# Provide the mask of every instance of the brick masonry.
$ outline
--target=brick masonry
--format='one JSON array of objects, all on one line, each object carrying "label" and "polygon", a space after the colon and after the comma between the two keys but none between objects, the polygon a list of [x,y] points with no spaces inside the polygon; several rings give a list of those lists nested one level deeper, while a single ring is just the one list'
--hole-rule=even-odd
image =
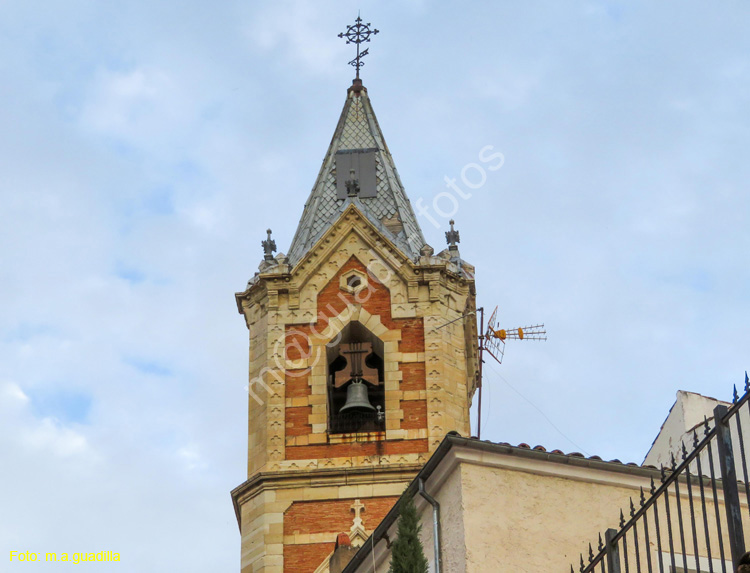
[{"label": "brick masonry", "polygon": [[335,542],[329,542],[325,543],[306,544],[290,545],[285,545],[283,550],[284,564],[284,571],[291,573],[312,573],[333,550],[335,546]]},{"label": "brick masonry", "polygon": [[[314,324],[286,324],[286,360],[293,361],[308,358],[311,354],[310,338],[325,330],[330,319],[342,313],[351,305],[358,304],[372,315],[378,316],[381,324],[391,330],[399,330],[401,335],[398,347],[400,353],[424,353],[424,324],[422,318],[394,319],[391,314],[392,299],[389,289],[372,274],[356,257],[352,256],[329,280],[317,297],[318,319]],[[411,440],[407,443],[329,444],[299,444],[298,436],[307,436],[310,443],[313,427],[309,420],[313,410],[293,399],[311,396],[310,388],[303,388],[309,381],[307,376],[302,380],[296,379],[287,371],[286,377],[287,391],[287,402],[285,414],[287,445],[285,452],[287,460],[331,458],[370,455],[384,455],[396,453],[419,453],[427,451],[426,440]],[[427,401],[423,398],[399,401],[399,407],[386,412],[388,418],[401,411],[403,417],[397,427],[403,430],[423,430],[427,430]],[[401,373],[400,391],[416,391],[425,390],[425,362],[399,363],[398,368]],[[368,278],[368,288],[356,294],[341,290],[341,277],[352,271],[357,271]]]},{"label": "brick masonry", "polygon": [[[353,524],[354,512],[351,508],[356,498],[319,501],[295,501],[284,513],[284,535],[328,533],[332,534],[334,540],[338,533],[348,533]],[[382,520],[398,499],[398,497],[374,497],[363,501],[365,508],[360,515],[368,532]]]},{"label": "brick masonry", "polygon": [[400,368],[403,375],[403,377],[400,383],[400,389],[403,391],[421,391],[426,389],[426,380],[425,363],[409,363],[407,364],[402,364]]},{"label": "brick masonry", "polygon": [[[251,384],[261,374],[266,384],[253,387],[260,399],[249,399],[248,481],[233,494],[240,517],[242,541],[242,573],[313,573],[332,551],[337,533],[348,531],[352,524],[351,503],[359,498],[367,508],[362,515],[368,534],[376,526],[448,430],[469,434],[468,407],[475,387],[476,349],[470,346],[475,335],[473,281],[464,277],[444,256],[425,256],[417,261],[406,259],[352,207],[346,210],[294,269],[282,264],[261,273],[252,287],[236,296],[250,333],[249,376]],[[328,436],[325,344],[353,319],[358,321],[383,342],[386,432],[366,436]],[[354,272],[370,286],[355,295],[345,279]],[[377,263],[390,269],[385,275],[367,270]],[[471,318],[457,323],[463,314]]]},{"label": "brick masonry", "polygon": [[[295,537],[306,540],[308,536],[324,535],[334,540],[339,533],[348,533],[353,523],[354,513],[351,509],[355,499],[339,499],[335,500],[294,502],[284,513],[284,539]],[[334,544],[329,542],[316,543],[286,544],[284,548],[284,571],[297,573],[314,571],[333,549]],[[364,526],[370,531],[382,520],[399,498],[395,496],[377,497],[364,500],[364,509],[361,514]]]}]

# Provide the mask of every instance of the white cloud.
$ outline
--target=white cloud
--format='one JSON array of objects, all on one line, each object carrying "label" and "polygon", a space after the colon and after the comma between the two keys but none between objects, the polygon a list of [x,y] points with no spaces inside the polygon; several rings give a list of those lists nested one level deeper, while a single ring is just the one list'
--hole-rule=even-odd
[{"label": "white cloud", "polygon": [[26,434],[22,436],[22,440],[26,446],[45,454],[51,454],[63,457],[74,456],[89,453],[89,446],[87,440],[82,434],[72,429],[63,427],[59,422],[50,418],[44,418],[36,426],[29,429]]},{"label": "white cloud", "polygon": [[26,405],[30,399],[28,397],[23,391],[18,384],[11,382],[3,382],[0,386],[0,404],[6,404],[12,407],[17,407],[20,405]]},{"label": "white cloud", "polygon": [[36,417],[31,409],[32,403],[30,398],[16,382],[6,382],[0,384],[0,408],[4,409],[4,422],[0,427],[5,435],[6,447],[22,448],[34,455],[65,457],[84,455],[88,455],[92,453],[86,437],[80,432],[51,417]]},{"label": "white cloud", "polygon": [[87,128],[105,135],[123,138],[132,143],[143,144],[146,137],[163,137],[162,133],[172,131],[183,123],[190,120],[185,91],[179,87],[169,73],[161,69],[141,67],[126,71],[101,70],[96,76],[82,107],[81,120]]},{"label": "white cloud", "polygon": [[[280,50],[287,61],[289,69],[299,71],[299,65],[308,73],[329,75],[337,60],[337,56],[342,56],[345,39],[334,42],[319,32],[324,29],[328,29],[337,22],[329,16],[336,5],[329,2],[321,2],[314,4],[300,0],[291,2],[267,4],[254,14],[251,24],[246,27],[246,37],[264,51]],[[339,23],[340,32],[346,31],[345,23],[349,23],[351,14],[342,13]]]},{"label": "white cloud", "polygon": [[[228,492],[245,478],[247,330],[232,298],[257,268],[267,227],[285,253],[333,130],[349,84],[351,47],[335,36],[356,16],[357,4],[324,2],[192,4],[183,11],[159,0],[138,6],[67,2],[64,10],[40,11],[18,1],[0,6],[3,89],[0,93],[0,196],[0,283],[4,288],[0,311],[0,455],[9,471],[0,476],[0,538],[35,546],[86,539],[129,549],[133,571],[236,570],[240,545]],[[527,396],[574,441],[593,454],[637,461],[645,451],[679,388],[725,397],[747,366],[750,271],[745,264],[750,247],[748,179],[748,13],[735,7],[634,2],[618,13],[590,1],[535,9],[530,3],[393,5],[364,2],[362,17],[380,29],[363,75],[407,192],[428,202],[484,145],[493,144],[507,160],[456,214],[463,256],[476,266],[479,302],[489,309],[499,304],[504,328],[536,321],[548,323],[548,342],[510,344],[499,373]],[[558,433],[488,369],[485,439],[569,447]],[[33,395],[62,387],[92,397],[86,424],[67,424],[34,414]],[[424,222],[428,242],[439,248],[443,230]],[[50,475],[56,479],[56,492],[45,494]]]}]

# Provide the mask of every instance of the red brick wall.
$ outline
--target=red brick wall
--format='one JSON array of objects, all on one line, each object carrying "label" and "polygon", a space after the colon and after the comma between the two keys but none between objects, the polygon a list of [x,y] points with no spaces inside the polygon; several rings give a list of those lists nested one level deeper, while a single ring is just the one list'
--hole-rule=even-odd
[{"label": "red brick wall", "polygon": [[418,363],[407,363],[399,365],[402,373],[402,380],[400,384],[400,390],[405,391],[415,391],[426,390],[426,370],[425,365],[422,361]]},{"label": "red brick wall", "polygon": [[[312,573],[334,549],[337,533],[349,532],[355,515],[351,507],[355,499],[310,501],[295,502],[284,512],[284,536],[298,534],[330,534],[331,542],[293,545],[285,544],[283,553],[284,557],[284,572],[289,573]],[[360,500],[366,506],[360,515],[367,530],[372,531],[382,520],[398,499],[398,497],[378,497]]]},{"label": "red brick wall", "polygon": [[415,319],[398,319],[394,322],[398,324],[397,327],[401,329],[401,340],[399,344],[399,352],[424,352],[424,330],[422,317]]},{"label": "red brick wall", "polygon": [[[363,273],[367,273],[367,269],[353,256],[338,272],[318,294],[318,319],[315,325],[315,331],[320,332],[325,329],[328,317],[336,316],[343,311],[348,303],[359,304],[371,314],[380,316],[381,321],[388,329],[401,329],[406,331],[402,333],[402,345],[401,350],[405,352],[420,352],[424,350],[423,322],[421,318],[403,319],[392,319],[390,293],[387,287],[380,282],[372,274],[368,274],[369,288],[355,295],[340,290],[340,276],[352,270],[357,270]],[[288,327],[288,331],[298,330],[305,332],[307,325]],[[408,336],[409,340],[405,342],[404,335]],[[289,359],[295,359],[290,354]],[[405,343],[406,350],[402,349]]]},{"label": "red brick wall", "polygon": [[335,538],[334,542],[328,543],[307,544],[295,545],[285,545],[283,550],[284,568],[284,573],[313,573],[318,566],[323,562],[333,550],[335,546]]},{"label": "red brick wall", "polygon": [[[331,533],[333,542],[338,533],[350,531],[355,514],[351,507],[355,499],[319,501],[296,501],[284,512],[284,535]],[[373,530],[382,520],[399,497],[377,497],[361,500],[365,507],[360,515],[368,531]]]},{"label": "red brick wall", "polygon": [[312,406],[302,406],[300,407],[286,407],[285,411],[286,433],[287,436],[309,435],[312,431],[312,425],[308,423],[309,417],[312,412]]},{"label": "red brick wall", "polygon": [[307,358],[310,352],[309,343],[309,328],[305,327],[291,327],[287,326],[285,341],[286,356],[288,360],[297,360],[301,358]]},{"label": "red brick wall", "polygon": [[401,401],[401,408],[404,413],[404,417],[401,423],[401,429],[420,429],[426,427],[427,419],[427,409],[425,400],[413,400],[409,401]]},{"label": "red brick wall", "polygon": [[309,372],[306,370],[290,370],[286,372],[285,379],[285,386],[286,398],[303,397],[309,396],[311,393],[311,388],[309,385]]},{"label": "red brick wall", "polygon": [[[313,325],[286,325],[286,359],[293,360],[308,357],[310,352],[309,338],[327,327],[328,317],[336,316],[343,311],[348,303],[358,303],[371,314],[379,316],[383,325],[390,329],[401,329],[401,339],[398,349],[402,352],[424,352],[424,328],[422,319],[393,319],[391,315],[391,304],[390,291],[374,276],[368,273],[370,288],[355,296],[340,290],[340,276],[354,269],[366,274],[368,269],[352,256],[320,292],[318,296],[318,321]],[[427,451],[427,440],[402,440],[402,441],[378,443],[374,442],[362,443],[325,444],[304,446],[287,446],[286,459],[313,459],[401,453],[421,453]],[[299,436],[310,434],[312,430],[307,417],[311,411],[309,407],[286,407],[286,435]],[[425,363],[398,364],[402,374],[401,390],[425,390]],[[408,429],[427,428],[426,401],[401,402],[405,415],[401,428]],[[303,397],[311,394],[307,376],[295,377],[287,373],[286,380],[286,398]]]}]

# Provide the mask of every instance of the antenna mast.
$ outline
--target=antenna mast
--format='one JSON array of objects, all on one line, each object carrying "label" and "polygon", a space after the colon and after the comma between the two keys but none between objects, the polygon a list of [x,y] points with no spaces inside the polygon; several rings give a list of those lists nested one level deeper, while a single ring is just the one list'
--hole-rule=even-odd
[{"label": "antenna mast", "polygon": [[482,306],[477,311],[480,315],[480,328],[478,336],[479,363],[478,368],[479,372],[478,391],[479,395],[478,402],[477,437],[481,438],[481,421],[484,351],[487,351],[500,365],[504,356],[505,340],[547,340],[544,324],[540,324],[509,329],[497,329],[497,308],[496,306],[484,330],[484,310]]}]

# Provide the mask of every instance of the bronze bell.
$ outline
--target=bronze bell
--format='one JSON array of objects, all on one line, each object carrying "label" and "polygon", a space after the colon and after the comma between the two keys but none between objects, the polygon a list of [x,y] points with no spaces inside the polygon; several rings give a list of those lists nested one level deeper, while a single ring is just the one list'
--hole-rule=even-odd
[{"label": "bronze bell", "polygon": [[341,408],[339,412],[343,412],[349,410],[366,410],[375,411],[375,408],[369,403],[367,386],[360,380],[355,380],[347,387],[347,399],[345,405]]}]

